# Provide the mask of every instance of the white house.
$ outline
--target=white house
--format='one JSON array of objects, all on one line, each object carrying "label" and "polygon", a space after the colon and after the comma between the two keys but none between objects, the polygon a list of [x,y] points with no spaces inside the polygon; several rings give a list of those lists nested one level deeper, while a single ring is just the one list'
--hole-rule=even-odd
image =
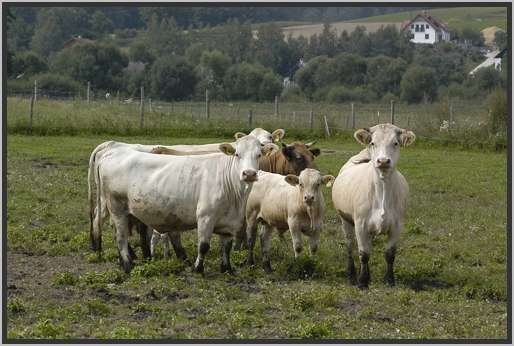
[{"label": "white house", "polygon": [[402,31],[409,30],[413,36],[410,42],[417,43],[422,43],[433,44],[437,42],[450,40],[450,33],[447,25],[434,17],[429,15],[425,12],[424,12],[417,15],[409,21],[405,22],[402,26]]}]

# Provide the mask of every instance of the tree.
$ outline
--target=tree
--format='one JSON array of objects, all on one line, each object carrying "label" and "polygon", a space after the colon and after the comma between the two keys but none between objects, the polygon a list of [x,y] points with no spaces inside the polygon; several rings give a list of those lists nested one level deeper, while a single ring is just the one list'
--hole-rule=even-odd
[{"label": "tree", "polygon": [[363,26],[357,26],[354,30],[350,35],[348,44],[349,48],[349,52],[365,57],[370,55],[371,49],[371,42],[366,32],[366,28]]},{"label": "tree", "polygon": [[337,36],[336,32],[332,30],[330,23],[324,23],[322,32],[318,38],[318,46],[319,44],[317,55],[325,55],[331,57],[337,54]]},{"label": "tree", "polygon": [[494,40],[494,44],[495,44],[497,48],[501,50],[507,47],[508,37],[507,33],[506,32],[502,30],[499,30],[495,32]]},{"label": "tree", "polygon": [[480,47],[484,45],[484,37],[482,33],[482,32],[473,29],[468,27],[467,27],[463,29],[462,30],[459,36],[461,40],[474,46],[478,46]]},{"label": "tree", "polygon": [[383,55],[393,57],[397,57],[400,52],[400,34],[397,28],[393,25],[387,25],[386,27],[382,26],[375,32],[369,34],[369,38],[371,46],[372,55]]},{"label": "tree", "polygon": [[163,56],[155,61],[151,69],[151,78],[150,85],[151,93],[157,98],[164,100],[182,100],[188,98],[193,94],[197,79],[193,68],[184,58],[175,56]]},{"label": "tree", "polygon": [[381,55],[379,56],[367,59],[367,85],[371,87],[371,89],[381,97],[382,96],[388,93],[399,95],[401,79],[407,68],[407,64],[402,58],[392,58]]},{"label": "tree", "polygon": [[141,62],[149,64],[152,64],[156,57],[151,53],[151,49],[147,43],[142,40],[135,40],[129,47],[129,52],[128,52],[130,60],[136,62]]},{"label": "tree", "polygon": [[237,100],[241,99],[259,101],[269,101],[276,95],[280,95],[282,87],[280,82],[280,78],[269,69],[257,64],[242,63],[244,64],[234,65],[229,68],[224,79],[224,84],[227,98],[233,100]]},{"label": "tree", "polygon": [[[355,54],[346,53],[342,53],[333,58],[332,65],[335,66],[328,71],[338,83],[346,85],[355,86],[364,84],[366,79],[367,64],[363,57]],[[330,83],[328,79],[325,83],[326,84]]]},{"label": "tree", "polygon": [[318,87],[319,78],[320,77],[316,78],[318,74],[318,69],[329,61],[329,58],[325,56],[319,56],[312,59],[307,62],[306,65],[299,69],[295,74],[294,78],[300,89],[308,98],[312,98],[314,93]]},{"label": "tree", "polygon": [[273,22],[272,24],[264,25],[259,28],[258,34],[258,38],[254,43],[255,60],[264,66],[272,69],[276,72],[282,75],[286,75],[289,71],[291,67],[295,62],[291,62],[288,58],[290,56],[287,45],[284,40],[284,35],[281,28]]},{"label": "tree", "polygon": [[490,91],[501,84],[501,76],[500,72],[496,70],[493,66],[490,67],[482,68],[475,72],[474,78],[479,88],[483,91]]},{"label": "tree", "polygon": [[94,34],[94,35],[98,37],[113,30],[114,26],[113,22],[101,11],[96,10],[93,14],[89,22],[91,30]]},{"label": "tree", "polygon": [[58,53],[52,63],[51,68],[52,72],[61,73],[65,74],[78,81],[84,83],[90,82],[93,87],[106,90],[112,90],[118,88],[117,78],[121,77],[123,68],[128,65],[128,58],[117,48],[111,45],[95,43],[79,43]]},{"label": "tree", "polygon": [[411,65],[405,73],[401,81],[401,98],[409,103],[417,103],[423,101],[430,101],[434,99],[436,95],[437,86],[435,76],[435,72],[433,69],[417,65]]},{"label": "tree", "polygon": [[15,76],[23,73],[25,77],[47,71],[48,67],[45,61],[39,56],[35,53],[28,50],[27,52],[16,54],[13,60],[12,67],[12,74]]}]

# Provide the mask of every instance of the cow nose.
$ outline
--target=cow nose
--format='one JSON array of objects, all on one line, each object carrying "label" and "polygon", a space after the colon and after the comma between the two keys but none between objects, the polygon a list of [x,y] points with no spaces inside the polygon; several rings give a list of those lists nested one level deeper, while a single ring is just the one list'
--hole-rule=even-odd
[{"label": "cow nose", "polygon": [[389,166],[388,165],[390,164],[391,160],[388,158],[378,158],[377,161],[379,167]]},{"label": "cow nose", "polygon": [[314,201],[314,196],[312,195],[305,195],[304,198],[304,202],[309,205],[313,203]]},{"label": "cow nose", "polygon": [[248,182],[256,181],[257,179],[257,173],[255,170],[247,169],[248,170],[244,170],[242,174],[245,181],[250,181]]}]

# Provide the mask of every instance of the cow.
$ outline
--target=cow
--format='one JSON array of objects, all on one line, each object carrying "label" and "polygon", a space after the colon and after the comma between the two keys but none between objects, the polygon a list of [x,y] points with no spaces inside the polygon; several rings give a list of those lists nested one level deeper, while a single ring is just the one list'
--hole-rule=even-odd
[{"label": "cow", "polygon": [[[200,154],[219,152],[219,144],[193,145],[164,146],[158,145],[153,145],[131,144],[113,141],[108,141],[102,143],[95,148],[90,156],[88,172],[88,198],[90,206],[90,231],[91,249],[101,252],[101,237],[94,238],[93,233],[93,221],[96,209],[94,205],[94,201],[92,193],[92,189],[94,182],[94,172],[96,168],[96,163],[100,158],[103,153],[111,149],[122,146],[129,147],[135,150],[143,152],[156,152],[170,150],[195,151]],[[270,145],[274,142],[280,141],[286,132],[282,129],[277,129],[272,134],[261,128],[256,128],[249,133],[260,141],[261,145]],[[148,236],[149,232],[146,226],[138,222],[134,222],[133,226],[137,226],[140,236],[143,253],[143,257],[147,258],[151,258],[150,243]],[[244,133],[238,132],[234,135],[236,140],[244,136]],[[267,153],[270,148],[264,148]],[[234,141],[231,145],[235,145]]]},{"label": "cow", "polygon": [[272,271],[269,253],[272,229],[276,229],[281,235],[289,229],[292,237],[295,258],[299,256],[302,251],[302,234],[306,235],[309,239],[310,254],[314,254],[318,247],[325,206],[323,195],[321,189],[321,183],[330,186],[335,178],[330,175],[321,175],[318,170],[307,168],[302,171],[299,176],[290,174],[286,176],[260,171],[258,175],[258,181],[253,184],[246,206],[246,230],[248,241],[248,253],[247,264],[254,265],[253,249],[255,244],[258,222],[262,223],[262,228],[260,236],[263,268],[267,273]]},{"label": "cow", "polygon": [[151,257],[154,258],[155,250],[155,246],[156,246],[158,242],[162,240],[163,244],[164,259],[169,257],[169,244],[171,241],[168,235],[168,233],[159,233],[158,231],[154,230],[153,230],[150,249],[151,249]]},{"label": "cow", "polygon": [[[95,218],[93,235],[98,238],[103,220],[109,215],[116,229],[116,240],[123,269],[128,273],[132,270],[133,259],[130,255],[128,245],[129,225],[134,219],[162,233],[169,233],[171,237],[189,229],[198,228],[198,252],[194,267],[195,272],[203,273],[205,257],[210,247],[210,240],[213,233],[220,235],[222,250],[221,272],[232,272],[229,256],[234,235],[243,224],[246,199],[253,183],[257,181],[258,159],[261,155],[261,143],[253,136],[245,136],[238,139],[235,144],[225,143],[219,145],[220,153],[190,156],[156,155],[135,150],[128,146],[120,146],[109,149],[102,155],[96,166],[95,177],[97,184],[97,212]],[[182,247],[178,252],[185,255],[185,251]]]},{"label": "cow", "polygon": [[[359,288],[364,289],[368,287],[370,279],[368,263],[371,252],[372,237],[379,234],[387,234],[388,238],[385,253],[387,268],[384,281],[392,287],[395,283],[393,266],[395,258],[397,243],[403,227],[408,193],[408,185],[406,180],[396,168],[396,164],[399,158],[399,149],[401,145],[406,146],[410,145],[416,140],[413,132],[388,124],[380,124],[370,128],[360,129],[355,132],[354,136],[357,142],[367,147],[363,151],[351,158],[341,169],[334,183],[332,190],[332,197],[334,205],[342,223],[342,229],[346,240],[347,274],[352,284],[357,283]],[[355,238],[359,252],[360,271],[357,279],[353,256],[353,250]]]}]

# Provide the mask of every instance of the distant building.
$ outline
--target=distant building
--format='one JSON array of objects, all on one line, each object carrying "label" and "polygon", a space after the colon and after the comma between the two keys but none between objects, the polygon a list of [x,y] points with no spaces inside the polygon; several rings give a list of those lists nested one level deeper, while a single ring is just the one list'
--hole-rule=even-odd
[{"label": "distant building", "polygon": [[432,44],[443,41],[450,41],[450,33],[447,25],[434,17],[429,15],[425,11],[417,15],[412,19],[402,24],[401,30],[404,31],[409,30],[413,36],[410,42],[417,43]]},{"label": "distant building", "polygon": [[485,60],[471,71],[470,70],[469,75],[474,75],[479,69],[488,67],[493,66],[496,70],[501,71],[501,61],[507,51],[506,47],[505,49],[501,50],[502,51],[497,50],[489,53],[484,56],[486,56],[486,60]]},{"label": "distant building", "polygon": [[76,36],[65,42],[63,46],[63,49],[66,49],[71,47],[77,44],[86,43],[90,43],[95,41],[85,38],[80,37],[82,36]]}]

